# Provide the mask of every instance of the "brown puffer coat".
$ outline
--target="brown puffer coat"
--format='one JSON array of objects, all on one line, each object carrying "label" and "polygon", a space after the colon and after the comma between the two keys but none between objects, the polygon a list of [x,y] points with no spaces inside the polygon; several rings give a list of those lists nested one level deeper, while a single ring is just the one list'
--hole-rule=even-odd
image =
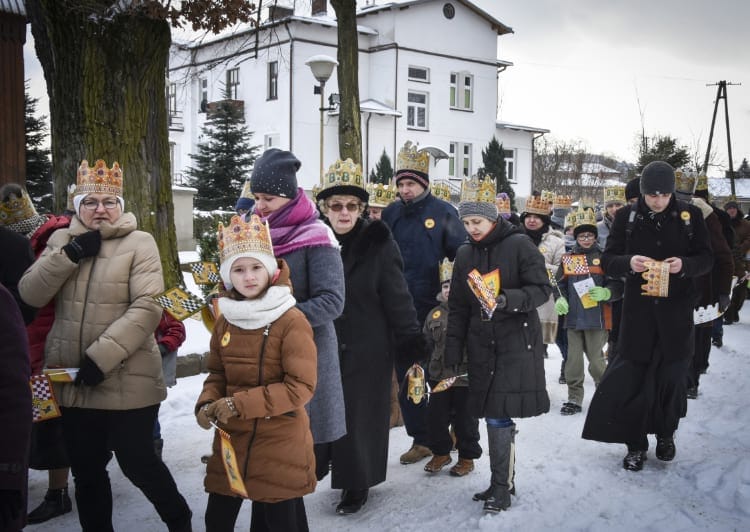
[{"label": "brown puffer coat", "polygon": [[[195,408],[224,397],[232,397],[240,417],[231,418],[223,428],[229,433],[250,500],[272,503],[299,497],[314,491],[316,485],[312,435],[308,416],[304,407],[313,395],[317,374],[317,354],[311,326],[300,310],[292,308],[271,324],[264,349],[264,329],[243,329],[231,324],[222,315],[217,321],[212,335],[207,365],[209,373]],[[204,485],[207,492],[231,496],[237,496],[230,488],[221,458],[221,438],[216,432],[213,443],[213,453],[208,463]],[[288,282],[288,268],[284,265],[279,284]]]},{"label": "brown puffer coat", "polygon": [[163,291],[162,271],[158,249],[152,235],[137,230],[137,223],[133,213],[125,213],[113,224],[103,224],[101,228],[102,244],[96,257],[82,259],[79,263],[72,262],[62,249],[72,238],[88,231],[77,216],[73,217],[69,228],[56,230],[50,237],[45,250],[19,281],[19,290],[23,300],[39,308],[55,298],[55,321],[47,337],[45,349],[45,367],[80,367],[84,354],[89,356],[105,375],[105,381],[94,387],[54,383],[57,400],[62,406],[114,410],[136,409],[160,403],[166,396],[166,388],[162,379],[161,356],[153,338],[163,310],[152,297]]}]

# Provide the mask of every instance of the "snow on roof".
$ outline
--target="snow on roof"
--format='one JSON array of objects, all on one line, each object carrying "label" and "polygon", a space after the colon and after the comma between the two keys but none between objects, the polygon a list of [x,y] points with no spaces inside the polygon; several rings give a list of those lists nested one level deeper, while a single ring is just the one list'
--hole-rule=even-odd
[{"label": "snow on roof", "polygon": [[[401,117],[402,113],[394,108],[374,99],[360,100],[360,112],[365,113],[370,113],[378,115]],[[339,114],[338,107],[335,110],[330,112],[329,115],[334,116]]]},{"label": "snow on roof", "polygon": [[[731,194],[731,186],[729,178],[710,178],[709,176],[708,180],[709,194],[713,197],[729,197]],[[735,187],[735,195],[739,198],[750,198],[750,179],[746,178],[736,179],[734,179]]]},{"label": "snow on roof", "polygon": [[549,133],[551,130],[529,126],[525,126],[523,125],[500,121],[496,121],[496,127],[500,129],[506,129],[522,131],[526,131],[534,133]]}]

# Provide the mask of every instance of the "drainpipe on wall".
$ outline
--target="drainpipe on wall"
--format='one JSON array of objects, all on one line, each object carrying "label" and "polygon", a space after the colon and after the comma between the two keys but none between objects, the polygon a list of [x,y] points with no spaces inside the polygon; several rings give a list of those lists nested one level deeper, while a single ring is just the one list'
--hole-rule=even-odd
[{"label": "drainpipe on wall", "polygon": [[532,168],[531,177],[531,181],[530,185],[532,191],[534,188],[534,182],[535,178],[534,173],[534,168],[535,146],[535,142],[537,139],[542,137],[545,133],[540,133],[536,136],[532,135],[531,154],[531,160]]},{"label": "drainpipe on wall", "polygon": [[294,95],[293,88],[294,70],[293,66],[294,48],[294,39],[290,31],[288,21],[284,25],[288,35],[290,44],[289,46],[290,52],[289,63],[290,67],[289,71],[290,75],[289,80],[289,151],[294,152],[293,139],[293,106],[294,102],[293,93]]},{"label": "drainpipe on wall", "polygon": [[366,137],[365,154],[365,183],[369,183],[369,166],[370,136],[370,121],[372,117],[372,111],[368,115],[366,122]]},{"label": "drainpipe on wall", "polygon": [[[399,47],[398,43],[394,43],[395,48],[396,52],[395,71],[394,80],[394,108],[398,111],[398,79],[399,57]],[[393,126],[393,159],[394,163],[396,162],[398,153],[397,138],[397,130],[396,117],[394,117]]]}]

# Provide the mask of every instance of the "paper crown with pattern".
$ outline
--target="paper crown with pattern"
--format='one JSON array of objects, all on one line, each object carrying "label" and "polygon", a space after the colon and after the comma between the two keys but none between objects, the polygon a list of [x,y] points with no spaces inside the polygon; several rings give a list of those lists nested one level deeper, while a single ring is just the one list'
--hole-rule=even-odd
[{"label": "paper crown with pattern", "polygon": [[20,197],[13,195],[6,201],[0,202],[0,225],[11,225],[16,224],[35,217],[39,214],[34,207],[30,197],[25,189],[22,189]]},{"label": "paper crown with pattern", "polygon": [[700,174],[697,178],[695,190],[698,191],[707,191],[708,189],[708,179],[706,175],[704,174]]},{"label": "paper crown with pattern", "polygon": [[549,204],[553,204],[555,199],[555,194],[553,191],[543,190],[541,192],[541,198]]},{"label": "paper crown with pattern", "polygon": [[218,247],[222,264],[228,259],[238,254],[256,252],[274,256],[268,223],[263,223],[257,215],[251,215],[249,222],[244,222],[240,216],[234,215],[230,220],[229,226],[225,227],[222,223],[219,223],[217,233]]},{"label": "paper crown with pattern", "polygon": [[460,197],[460,202],[482,202],[494,204],[496,199],[496,181],[489,175],[482,179],[475,175],[470,178],[466,178],[462,181]]},{"label": "paper crown with pattern", "polygon": [[498,193],[496,196],[495,203],[499,214],[511,214],[511,204],[510,199],[506,194],[502,193]]},{"label": "paper crown with pattern", "polygon": [[250,180],[249,179],[244,182],[242,190],[240,196],[241,198],[245,198],[254,199],[254,197],[252,193],[251,188]]},{"label": "paper crown with pattern", "polygon": [[321,200],[336,194],[351,195],[357,196],[364,202],[368,201],[368,193],[365,189],[361,164],[355,163],[352,159],[348,158],[345,160],[336,160],[329,168],[324,177],[322,186],[318,192],[314,195],[316,199]]},{"label": "paper crown with pattern", "polygon": [[441,284],[452,279],[453,267],[453,261],[450,261],[447,257],[442,260],[439,266],[439,276]]},{"label": "paper crown with pattern", "polygon": [[123,174],[118,163],[114,162],[112,168],[108,168],[104,160],[100,159],[95,162],[94,168],[90,168],[87,160],[82,160],[77,173],[76,195],[98,193],[111,194],[119,197],[123,197]]},{"label": "paper crown with pattern", "polygon": [[369,196],[368,205],[372,207],[378,207],[385,208],[396,199],[397,189],[390,185],[384,185],[380,183],[369,183],[365,186]]},{"label": "paper crown with pattern", "polygon": [[625,192],[625,187],[618,185],[616,186],[608,187],[604,187],[603,198],[605,205],[613,203],[620,203],[624,205],[626,203]]},{"label": "paper crown with pattern", "polygon": [[435,182],[430,185],[432,195],[438,198],[447,202],[451,202],[451,190],[449,184],[445,182]]},{"label": "paper crown with pattern", "polygon": [[553,202],[553,209],[570,209],[572,205],[573,201],[572,196],[560,194],[555,194]]},{"label": "paper crown with pattern", "polygon": [[675,170],[675,191],[680,193],[692,195],[695,191],[698,177],[696,173],[682,170]]},{"label": "paper crown with pattern", "polygon": [[565,216],[564,227],[564,228],[573,227],[575,226],[576,218],[576,213],[575,211],[571,211]]},{"label": "paper crown with pattern", "polygon": [[396,172],[403,170],[415,170],[428,175],[429,163],[429,153],[425,151],[419,151],[418,144],[414,144],[410,141],[406,141],[404,145],[399,152],[397,156],[396,167]]},{"label": "paper crown with pattern", "polygon": [[590,196],[582,196],[578,201],[578,207],[581,208],[581,207],[586,208],[594,209],[597,203],[595,199],[596,198],[594,198]]},{"label": "paper crown with pattern", "polygon": [[542,191],[540,196],[529,196],[526,201],[524,212],[531,214],[550,216],[550,206],[548,200],[553,197],[553,193],[546,191]]},{"label": "paper crown with pattern", "polygon": [[574,211],[575,217],[574,229],[583,226],[592,226],[596,227],[597,223],[595,214],[592,208],[584,208],[580,206]]}]

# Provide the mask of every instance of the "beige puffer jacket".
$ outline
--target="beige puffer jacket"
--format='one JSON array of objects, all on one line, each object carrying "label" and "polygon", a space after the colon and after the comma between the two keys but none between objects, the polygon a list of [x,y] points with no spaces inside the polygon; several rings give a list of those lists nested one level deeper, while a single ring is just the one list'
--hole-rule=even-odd
[{"label": "beige puffer jacket", "polygon": [[[564,235],[559,231],[551,229],[543,235],[538,248],[544,257],[547,270],[552,272],[553,276],[561,262],[562,257],[565,251]],[[560,295],[555,288],[548,301],[539,307],[537,309],[542,326],[544,344],[550,344],[555,343],[558,321],[558,316],[554,308],[554,301]]]},{"label": "beige puffer jacket", "polygon": [[45,367],[80,367],[85,353],[92,359],[105,375],[105,381],[94,387],[55,383],[54,387],[58,402],[63,406],[115,410],[137,409],[159,403],[167,396],[162,376],[161,357],[153,336],[163,311],[152,297],[163,290],[163,279],[158,249],[152,235],[137,230],[137,223],[133,214],[125,213],[113,224],[103,224],[101,249],[96,257],[83,259],[77,264],[71,261],[62,249],[73,237],[89,231],[76,216],[72,219],[70,227],[56,231],[52,234],[42,255],[25,273],[18,285],[23,300],[38,308],[55,298],[55,321],[47,337],[45,352]]}]

